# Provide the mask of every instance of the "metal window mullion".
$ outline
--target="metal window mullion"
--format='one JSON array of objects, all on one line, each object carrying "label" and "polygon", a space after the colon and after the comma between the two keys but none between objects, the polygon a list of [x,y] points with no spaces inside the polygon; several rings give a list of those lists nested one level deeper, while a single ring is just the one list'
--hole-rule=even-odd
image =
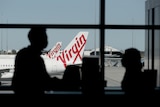
[{"label": "metal window mullion", "polygon": [[105,38],[105,0],[101,0],[100,3],[100,67],[101,77],[102,75],[101,79],[104,80],[104,52]]}]

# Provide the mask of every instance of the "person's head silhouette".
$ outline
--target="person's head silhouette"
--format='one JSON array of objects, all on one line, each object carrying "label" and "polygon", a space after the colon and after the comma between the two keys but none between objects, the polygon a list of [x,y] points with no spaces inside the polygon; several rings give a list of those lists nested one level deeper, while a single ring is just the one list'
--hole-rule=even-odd
[{"label": "person's head silhouette", "polygon": [[128,48],[130,49],[126,49],[121,61],[123,66],[128,69],[132,69],[136,68],[137,69],[141,69],[142,68],[141,57],[140,51],[134,48]]},{"label": "person's head silhouette", "polygon": [[48,43],[48,40],[46,32],[46,28],[40,27],[35,27],[31,28],[31,29],[28,34],[28,38],[30,42],[32,47],[33,47],[37,50],[40,51],[47,47]]}]

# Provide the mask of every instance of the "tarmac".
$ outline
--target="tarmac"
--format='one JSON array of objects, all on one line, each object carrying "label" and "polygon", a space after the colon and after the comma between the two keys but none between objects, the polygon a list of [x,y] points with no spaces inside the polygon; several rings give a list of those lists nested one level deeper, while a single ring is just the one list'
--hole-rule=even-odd
[{"label": "tarmac", "polygon": [[121,66],[119,67],[105,67],[105,77],[104,77],[107,82],[107,87],[120,87],[121,86],[121,82],[123,78],[125,72],[125,68]]},{"label": "tarmac", "polygon": [[[111,67],[105,66],[105,74],[104,72],[105,76],[104,77],[107,82],[107,87],[120,87],[122,79],[123,79],[123,76],[125,71],[124,67],[120,66],[121,67]],[[11,79],[7,80],[8,79],[1,80],[2,84],[0,85],[4,86],[8,86],[11,85]],[[55,75],[56,77],[61,78],[62,78],[62,75]]]},{"label": "tarmac", "polygon": [[[107,95],[113,94],[120,95],[118,94],[122,95],[124,93],[118,90],[121,90],[121,82],[123,78],[125,72],[125,68],[121,66],[115,67],[112,66],[112,67],[105,66],[105,71],[104,75],[105,74],[104,76],[105,80],[107,83],[106,82],[106,87],[104,87],[105,90],[109,90],[107,91],[106,92]],[[0,93],[1,95],[6,94],[12,94],[13,92],[12,90],[8,90],[7,88],[7,91],[5,87],[1,87]],[[2,82],[1,86],[10,86],[11,84],[11,79],[9,80],[4,80],[0,81]],[[56,77],[61,78],[62,78],[62,75],[55,75]],[[57,92],[55,93],[53,90],[54,94],[60,94]],[[65,94],[66,93],[60,92],[61,94]],[[110,90],[112,91],[109,91]]]}]

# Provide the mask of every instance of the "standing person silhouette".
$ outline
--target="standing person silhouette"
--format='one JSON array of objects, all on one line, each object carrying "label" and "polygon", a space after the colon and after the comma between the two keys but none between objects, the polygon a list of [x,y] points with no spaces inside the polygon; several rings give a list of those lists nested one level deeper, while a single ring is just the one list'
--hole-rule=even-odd
[{"label": "standing person silhouette", "polygon": [[51,83],[51,79],[49,75],[46,70],[44,62],[40,55],[42,50],[47,47],[48,43],[47,35],[46,33],[46,29],[41,27],[34,27],[36,28],[31,28],[31,29],[28,34],[28,38],[30,42],[30,45],[27,47],[25,47],[18,52],[15,59],[15,71],[12,80],[12,86],[15,94],[17,95],[38,97],[44,94],[44,90],[48,88],[50,83]]},{"label": "standing person silhouette", "polygon": [[124,66],[126,70],[122,81],[121,83],[121,87],[122,89],[125,93],[125,95],[138,95],[136,96],[142,95],[143,89],[144,89],[143,82],[142,67],[141,58],[140,51],[134,48],[128,48],[130,49],[126,49],[121,61],[123,66]]}]

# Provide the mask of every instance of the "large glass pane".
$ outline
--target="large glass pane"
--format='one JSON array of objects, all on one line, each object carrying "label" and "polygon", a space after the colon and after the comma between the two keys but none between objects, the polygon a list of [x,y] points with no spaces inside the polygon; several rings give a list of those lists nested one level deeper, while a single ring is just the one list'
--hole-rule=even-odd
[{"label": "large glass pane", "polygon": [[106,17],[105,15],[106,19],[106,24],[114,24],[118,25],[119,24],[126,25],[130,24],[129,25],[139,24],[137,25],[144,25],[145,23],[145,1],[147,0],[107,0],[106,3]]},{"label": "large glass pane", "polygon": [[139,50],[141,52],[142,62],[144,62],[144,54],[145,50],[144,49],[145,43],[144,39],[145,35],[145,30],[106,30],[105,43],[105,80],[107,80],[107,86],[110,87],[119,87],[121,86],[121,82],[123,78],[125,72],[125,68],[123,67],[121,63],[122,55],[123,55],[125,50],[129,48],[135,48]]},{"label": "large glass pane", "polygon": [[[99,30],[87,29],[55,29],[49,28],[47,29],[48,41],[48,45],[44,50],[42,54],[42,56],[47,63],[44,64],[46,64],[46,68],[48,72],[51,77],[56,77],[60,79],[62,79],[63,74],[65,69],[63,64],[79,65],[78,61],[82,61],[83,56],[89,56],[92,51],[94,52],[95,48],[99,47]],[[16,28],[12,29],[8,28],[10,29],[0,29],[1,31],[1,41],[0,48],[1,46],[0,57],[0,65],[1,71],[4,71],[4,73],[1,73],[1,85],[11,85],[11,81],[14,71],[14,60],[17,52],[22,49],[22,48],[27,47],[30,45],[28,38],[28,36],[29,28],[23,29],[18,29]],[[60,52],[59,53],[55,53],[55,51],[51,49],[56,45],[57,41],[58,42],[62,43],[56,48],[55,49]],[[59,59],[57,62],[57,57],[59,57]],[[84,32],[88,32],[88,34],[84,33]],[[81,34],[78,33],[82,32]],[[84,36],[87,35],[89,36]],[[38,41],[38,36],[37,39]]]},{"label": "large glass pane", "polygon": [[97,0],[52,0],[27,0],[28,1],[16,0],[12,1],[8,0],[2,0],[0,4],[0,23],[10,23],[23,24],[21,23],[30,24],[92,24],[99,23],[99,1]]}]

